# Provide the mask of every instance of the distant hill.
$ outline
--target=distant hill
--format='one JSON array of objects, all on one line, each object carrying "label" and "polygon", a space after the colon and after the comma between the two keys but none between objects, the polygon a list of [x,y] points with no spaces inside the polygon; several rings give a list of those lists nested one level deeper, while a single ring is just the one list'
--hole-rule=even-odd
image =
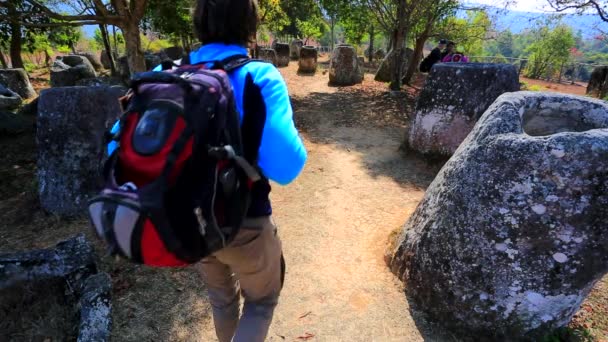
[{"label": "distant hill", "polygon": [[[534,27],[537,21],[547,19],[556,14],[554,13],[540,13],[513,11],[490,7],[489,13],[494,21],[498,31],[509,29],[514,33],[520,33],[525,30]],[[564,15],[561,19],[562,22],[572,27],[575,33],[581,31],[583,37],[587,39],[595,37],[599,32],[596,27],[603,28],[604,31],[608,31],[608,23],[603,22],[597,15],[588,14],[588,15],[571,15]]]}]

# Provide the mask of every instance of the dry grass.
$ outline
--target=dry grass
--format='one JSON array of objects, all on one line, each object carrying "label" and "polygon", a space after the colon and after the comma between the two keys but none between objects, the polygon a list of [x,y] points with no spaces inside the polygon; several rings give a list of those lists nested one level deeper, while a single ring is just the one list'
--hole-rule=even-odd
[{"label": "dry grass", "polygon": [[27,284],[19,284],[0,292],[0,341],[28,342],[33,341],[57,342],[62,341],[76,341],[78,324],[78,315],[75,298],[66,293],[65,282],[59,279]]}]

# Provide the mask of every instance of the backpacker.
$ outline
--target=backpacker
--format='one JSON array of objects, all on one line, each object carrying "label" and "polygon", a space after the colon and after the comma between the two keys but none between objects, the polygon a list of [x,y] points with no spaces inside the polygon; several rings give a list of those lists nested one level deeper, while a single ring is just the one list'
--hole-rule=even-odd
[{"label": "backpacker", "polygon": [[110,156],[104,168],[105,188],[89,205],[90,218],[97,233],[108,245],[111,254],[117,254],[142,264],[161,267],[183,266],[194,263],[229,244],[237,234],[249,207],[251,186],[261,177],[252,165],[256,161],[243,159],[239,115],[236,109],[229,79],[227,73],[249,62],[247,56],[236,56],[224,61],[181,66],[169,71],[140,73],[132,78],[129,93],[121,100],[124,111],[117,134],[109,134],[109,140],[118,143],[118,147]]}]

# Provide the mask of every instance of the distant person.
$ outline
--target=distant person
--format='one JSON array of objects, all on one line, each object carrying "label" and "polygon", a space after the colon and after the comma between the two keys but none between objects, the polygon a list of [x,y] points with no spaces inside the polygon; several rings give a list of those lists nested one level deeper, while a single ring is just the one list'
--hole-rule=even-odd
[{"label": "distant person", "polygon": [[445,63],[468,63],[469,61],[468,57],[466,56],[462,53],[457,51],[456,48],[456,44],[453,42],[449,42],[447,45],[446,52],[445,56],[442,58],[442,62]]},{"label": "distant person", "polygon": [[445,39],[441,39],[438,44],[436,48],[434,48],[431,52],[422,62],[420,66],[420,71],[426,73],[431,71],[433,65],[439,62],[443,59],[443,52],[446,48],[447,42]]}]

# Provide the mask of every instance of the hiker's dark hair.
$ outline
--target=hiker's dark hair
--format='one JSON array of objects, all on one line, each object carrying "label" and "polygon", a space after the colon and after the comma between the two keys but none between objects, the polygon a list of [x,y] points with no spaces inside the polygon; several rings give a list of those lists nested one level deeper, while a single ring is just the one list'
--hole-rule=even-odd
[{"label": "hiker's dark hair", "polygon": [[215,43],[236,44],[245,46],[252,42],[257,31],[258,21],[258,5],[256,0],[197,0],[197,5],[194,14],[194,22],[195,34],[202,44]]}]

